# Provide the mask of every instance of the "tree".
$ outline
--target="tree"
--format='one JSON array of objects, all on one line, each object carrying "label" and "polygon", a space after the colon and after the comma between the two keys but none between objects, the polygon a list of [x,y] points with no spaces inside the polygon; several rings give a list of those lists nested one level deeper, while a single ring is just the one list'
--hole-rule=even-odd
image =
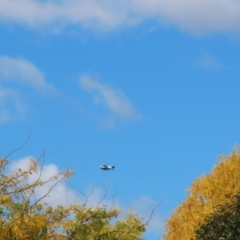
[{"label": "tree", "polygon": [[232,154],[228,156],[224,156],[220,157],[220,162],[216,165],[211,173],[207,175],[203,175],[192,183],[191,187],[188,191],[188,196],[184,202],[180,204],[178,208],[174,212],[166,223],[166,233],[163,239],[166,240],[187,240],[196,239],[196,230],[200,228],[205,223],[207,218],[211,216],[216,210],[220,206],[233,203],[235,201],[235,197],[240,191],[240,154],[238,150],[232,152]]},{"label": "tree", "polygon": [[[83,205],[71,204],[68,207],[58,206],[54,208],[42,201],[59,182],[65,181],[73,175],[73,171],[69,169],[53,176],[44,182],[41,178],[43,164],[40,167],[40,161],[33,159],[30,160],[28,169],[24,170],[19,168],[9,174],[4,173],[9,160],[3,157],[0,161],[0,240],[75,240],[131,240],[142,239],[142,233],[147,229],[141,218],[132,213],[128,213],[122,221],[117,219],[120,213],[120,209],[107,209],[107,206],[97,206],[96,208],[88,207],[86,201]],[[47,194],[37,199],[35,194],[38,187],[40,187],[51,182],[54,183]],[[38,174],[38,178],[30,184],[25,181],[34,173]],[[113,225],[113,219],[116,219],[115,223]]]},{"label": "tree", "polygon": [[233,240],[240,239],[240,193],[238,193],[235,197],[235,201],[231,203],[228,203],[221,205],[218,206],[215,212],[205,219],[205,220],[204,224],[199,227],[196,231],[196,240]]}]

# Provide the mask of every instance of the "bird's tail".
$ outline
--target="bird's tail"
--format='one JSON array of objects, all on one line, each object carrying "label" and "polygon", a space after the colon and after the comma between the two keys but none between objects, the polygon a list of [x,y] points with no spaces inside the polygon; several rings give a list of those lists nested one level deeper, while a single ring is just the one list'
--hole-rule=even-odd
[{"label": "bird's tail", "polygon": [[112,169],[116,168],[114,167],[116,166],[112,166]]}]

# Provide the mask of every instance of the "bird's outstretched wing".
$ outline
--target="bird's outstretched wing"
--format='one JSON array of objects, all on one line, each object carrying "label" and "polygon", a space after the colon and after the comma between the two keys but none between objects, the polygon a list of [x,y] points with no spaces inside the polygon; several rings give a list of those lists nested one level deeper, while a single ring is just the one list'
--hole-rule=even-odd
[{"label": "bird's outstretched wing", "polygon": [[99,167],[103,170],[113,170],[115,167],[116,166],[106,165],[102,165]]}]

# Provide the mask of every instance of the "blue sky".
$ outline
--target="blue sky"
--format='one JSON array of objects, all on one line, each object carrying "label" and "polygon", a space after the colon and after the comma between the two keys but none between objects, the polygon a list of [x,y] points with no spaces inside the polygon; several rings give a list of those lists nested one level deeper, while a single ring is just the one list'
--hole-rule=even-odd
[{"label": "blue sky", "polygon": [[[240,1],[236,0],[201,1],[197,0],[172,0],[167,2],[163,0],[131,0],[127,1],[95,0],[42,1],[32,0],[0,0],[0,129],[2,138],[0,152],[1,156],[5,156],[15,148],[21,146],[31,132],[31,137],[26,146],[9,157],[13,166],[25,166],[29,157],[39,158],[44,148],[46,155],[46,177],[68,167],[73,168],[75,173],[70,184],[87,194],[94,187],[91,204],[96,204],[107,189],[108,195],[105,200],[110,205],[113,197],[116,193],[116,206],[121,207],[124,211],[135,210],[147,219],[155,205],[162,202],[157,210],[145,236],[150,240],[158,239],[164,232],[163,228],[164,222],[175,208],[187,196],[185,191],[197,177],[210,172],[220,154],[228,154],[240,140],[239,110],[240,66]],[[112,164],[116,166],[115,171],[105,172],[99,169],[100,164]],[[60,200],[65,193],[62,185],[55,193],[54,203]],[[74,200],[77,193],[71,188],[69,194]]]}]

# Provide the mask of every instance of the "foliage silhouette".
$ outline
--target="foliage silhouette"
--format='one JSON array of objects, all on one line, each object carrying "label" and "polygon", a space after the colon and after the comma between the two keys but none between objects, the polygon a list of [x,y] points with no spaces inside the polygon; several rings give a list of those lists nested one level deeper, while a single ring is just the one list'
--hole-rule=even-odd
[{"label": "foliage silhouette", "polygon": [[[215,216],[214,219],[228,216],[220,216],[217,209],[221,206],[230,206],[235,202],[235,198],[231,196],[236,196],[240,191],[240,154],[238,150],[234,150],[229,156],[221,156],[220,161],[214,168],[210,174],[201,176],[193,182],[188,192],[188,196],[183,203],[180,204],[168,220],[166,224],[166,233],[163,239],[166,240],[189,240],[196,239],[196,230],[199,237],[203,230],[201,226],[206,223],[206,219],[209,219],[210,216]],[[234,220],[234,214],[238,214],[238,211],[232,211],[233,216],[229,219]],[[225,212],[226,214],[230,214],[229,212]],[[231,228],[231,223],[228,228]],[[215,213],[218,215],[211,215]],[[235,219],[236,223],[239,221]]]}]

